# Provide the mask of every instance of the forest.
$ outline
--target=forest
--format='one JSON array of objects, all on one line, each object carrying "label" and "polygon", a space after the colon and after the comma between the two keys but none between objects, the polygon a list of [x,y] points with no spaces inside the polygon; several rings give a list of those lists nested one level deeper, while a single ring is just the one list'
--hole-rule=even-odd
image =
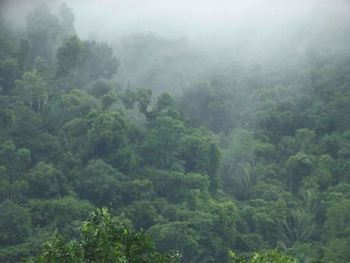
[{"label": "forest", "polygon": [[259,37],[253,38],[254,45],[243,44],[249,37],[231,43],[221,50],[193,44],[190,40],[148,32],[129,34],[106,40],[81,37],[75,25],[76,20],[74,9],[63,3],[56,11],[45,5],[32,6],[20,27],[8,19],[0,9],[0,262],[63,262],[114,262],[255,263],[341,263],[350,262],[350,123],[350,21],[319,19],[310,28],[300,27],[285,38],[261,43],[261,50],[253,49],[259,44]]}]

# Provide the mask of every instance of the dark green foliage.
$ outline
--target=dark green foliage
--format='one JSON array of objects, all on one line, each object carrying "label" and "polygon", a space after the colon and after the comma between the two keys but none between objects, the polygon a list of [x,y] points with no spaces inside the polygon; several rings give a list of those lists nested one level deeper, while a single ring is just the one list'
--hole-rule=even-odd
[{"label": "dark green foliage", "polygon": [[100,78],[107,79],[111,79],[117,71],[119,63],[115,57],[112,48],[105,43],[99,43],[92,41],[84,41],[84,47],[86,51],[86,54],[82,71],[83,74],[86,74],[87,80],[90,81],[95,80]]},{"label": "dark green foliage", "polygon": [[83,60],[84,50],[83,43],[76,37],[72,37],[68,39],[67,39],[62,46],[58,49],[57,54],[58,63],[56,75],[59,77],[64,77],[68,75],[69,73],[78,68],[82,64]]},{"label": "dark green foliage", "polygon": [[59,197],[63,196],[67,193],[66,186],[66,179],[62,173],[58,170],[51,164],[47,164],[43,162],[38,162],[33,168],[28,175],[27,180],[29,185],[29,189],[28,195],[33,198],[48,198]]},{"label": "dark green foliage", "polygon": [[100,43],[88,41],[81,41],[77,36],[72,36],[65,40],[63,44],[58,48],[57,55],[57,60],[58,60],[56,72],[56,77],[59,81],[63,79],[67,83],[60,83],[61,87],[68,89],[72,89],[71,85],[77,86],[81,87],[99,79],[111,79],[116,72],[119,64],[117,60],[114,56],[113,51],[110,47],[103,43]]},{"label": "dark green foliage", "polygon": [[77,193],[83,198],[89,200],[98,206],[109,204],[115,207],[120,205],[121,195],[121,181],[124,176],[111,166],[107,164],[101,160],[94,160],[89,163],[82,174],[77,183]]},{"label": "dark green foliage", "polygon": [[17,59],[11,58],[4,60],[0,60],[0,87],[0,91],[4,94],[9,94],[13,91],[15,84],[15,80],[19,77],[20,71]]},{"label": "dark green foliage", "polygon": [[16,204],[9,200],[1,202],[0,207],[0,245],[12,245],[21,243],[24,239],[30,235],[32,230],[31,225],[30,214],[29,216],[28,210]]}]

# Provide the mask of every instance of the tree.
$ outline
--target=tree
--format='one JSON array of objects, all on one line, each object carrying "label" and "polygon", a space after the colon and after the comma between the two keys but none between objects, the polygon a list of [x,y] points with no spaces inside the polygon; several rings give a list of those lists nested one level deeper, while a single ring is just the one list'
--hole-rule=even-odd
[{"label": "tree", "polygon": [[69,196],[64,197],[56,199],[33,199],[29,200],[28,206],[31,214],[32,224],[35,228],[39,228],[44,229],[50,232],[57,232],[66,237],[70,238],[70,239],[79,237],[79,227],[82,223],[89,215],[94,209],[94,206],[89,202],[85,200],[80,200],[76,198]]},{"label": "tree", "polygon": [[210,190],[214,193],[216,192],[219,187],[219,179],[217,175],[218,170],[220,162],[220,158],[221,152],[219,148],[216,144],[212,143],[210,146],[208,154],[208,173],[210,180]]},{"label": "tree", "polygon": [[64,77],[68,76],[69,73],[75,73],[74,70],[78,69],[78,67],[82,65],[84,58],[84,48],[83,44],[78,37],[74,36],[71,37],[67,39],[66,39],[62,46],[58,49],[57,54],[57,58],[58,62],[56,74],[57,77]]},{"label": "tree", "polygon": [[29,110],[34,110],[40,112],[45,104],[48,96],[48,90],[47,85],[43,78],[38,74],[34,72],[25,72],[20,80],[16,80],[15,84],[16,84],[15,92],[17,96],[19,96],[24,103],[29,106]]},{"label": "tree", "polygon": [[70,37],[75,35],[75,30],[74,25],[75,17],[73,12],[72,9],[69,8],[66,3],[63,3],[60,7],[59,13],[60,25],[62,29],[64,38]]},{"label": "tree", "polygon": [[31,43],[28,39],[22,39],[20,43],[19,48],[17,53],[17,57],[19,65],[22,71],[26,71],[30,67],[31,61],[30,53],[32,48]]},{"label": "tree", "polygon": [[121,196],[121,182],[124,176],[119,172],[111,166],[107,164],[101,160],[94,160],[89,162],[89,163],[84,170],[84,174],[80,176],[77,187],[77,191],[80,196],[90,201],[98,206],[103,206],[110,205],[114,207],[120,206]]},{"label": "tree", "polygon": [[53,164],[47,164],[43,162],[38,162],[32,170],[27,178],[30,187],[29,196],[37,198],[46,198],[59,197],[63,196],[67,193],[66,178]]},{"label": "tree", "polygon": [[151,239],[145,232],[134,232],[115,220],[107,209],[101,208],[92,213],[88,221],[81,227],[81,238],[74,241],[68,242],[61,237],[57,236],[46,243],[41,255],[36,258],[28,261],[34,263],[57,262],[77,263],[75,262],[96,262],[107,263],[111,262],[126,263],[164,263],[179,262],[179,255],[175,254],[162,255],[157,252]]},{"label": "tree", "polygon": [[80,76],[79,77],[83,83],[87,83],[99,79],[111,79],[116,73],[119,66],[119,62],[116,58],[114,54],[113,49],[105,43],[100,43],[93,41],[84,41],[83,43],[85,52],[84,55],[84,62],[79,72]]},{"label": "tree", "polygon": [[100,158],[105,158],[112,157],[111,155],[117,151],[122,149],[126,145],[128,141],[127,130],[127,123],[122,113],[120,112],[92,112],[89,116],[91,127],[88,131],[88,152],[90,156],[96,156]]},{"label": "tree", "polygon": [[152,128],[148,130],[144,143],[143,147],[144,155],[145,160],[150,164],[158,168],[169,168],[174,165],[175,165],[180,152],[181,144],[181,139],[185,132],[186,128],[182,121],[167,115],[166,112],[162,112],[152,123]]},{"label": "tree", "polygon": [[17,204],[16,204],[9,200],[0,203],[0,245],[10,245],[17,244],[23,241],[27,237],[31,234],[32,229],[30,215],[26,209]]},{"label": "tree", "polygon": [[314,225],[312,224],[312,220],[311,215],[302,210],[298,210],[296,211],[292,211],[283,224],[284,228],[285,237],[287,242],[286,243],[287,246],[290,246],[297,242],[305,242],[309,239],[312,234],[314,230]]},{"label": "tree", "polygon": [[291,192],[296,192],[298,189],[302,178],[309,174],[311,172],[313,161],[311,157],[306,154],[302,152],[298,152],[298,153],[292,156],[287,160],[286,165],[289,172],[289,188]]},{"label": "tree", "polygon": [[38,56],[43,58],[52,64],[54,58],[54,54],[57,46],[57,42],[59,38],[62,33],[62,29],[59,24],[59,19],[55,15],[51,14],[47,5],[40,5],[27,15],[26,19],[26,23],[28,38],[30,39],[32,48],[31,52],[31,56],[33,59]]},{"label": "tree", "polygon": [[0,91],[5,94],[11,94],[13,91],[15,85],[15,81],[20,75],[20,70],[17,59],[11,58],[4,60],[0,60]]}]

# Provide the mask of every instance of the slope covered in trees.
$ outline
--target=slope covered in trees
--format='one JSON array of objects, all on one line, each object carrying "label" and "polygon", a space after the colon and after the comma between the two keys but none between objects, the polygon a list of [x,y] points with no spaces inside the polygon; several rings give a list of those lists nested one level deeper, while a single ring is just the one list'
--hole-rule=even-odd
[{"label": "slope covered in trees", "polygon": [[[116,50],[104,43],[79,39],[75,34],[73,12],[64,5],[57,16],[44,7],[37,8],[28,15],[25,28],[17,29],[0,19],[0,262],[17,262],[39,254],[43,243],[55,232],[65,238],[54,241],[64,251],[73,249],[80,241],[73,241],[73,248],[61,240],[85,240],[79,228],[96,207],[109,207],[113,213],[115,222],[121,222],[125,229],[144,230],[154,240],[157,250],[163,254],[179,250],[182,262],[242,262],[256,251],[266,251],[251,257],[252,262],[275,257],[277,262],[294,262],[290,258],[269,250],[277,249],[301,262],[347,262],[350,258],[350,186],[349,175],[350,161],[350,55],[342,49],[325,52],[321,46],[281,65],[278,60],[262,65],[238,61],[234,64],[213,65],[191,72],[197,76],[183,73],[195,65],[191,60],[202,56],[177,41],[165,40],[154,35],[131,36],[116,44]],[[176,80],[182,93],[161,86],[168,81],[172,89]],[[155,49],[158,55],[156,63],[147,59]],[[180,65],[173,61],[178,54],[187,59]],[[117,72],[121,68],[123,81],[119,82]],[[132,85],[124,85],[130,75]],[[149,256],[162,257],[157,252]],[[173,72],[182,72],[180,78]],[[141,72],[144,66],[150,71]]]}]

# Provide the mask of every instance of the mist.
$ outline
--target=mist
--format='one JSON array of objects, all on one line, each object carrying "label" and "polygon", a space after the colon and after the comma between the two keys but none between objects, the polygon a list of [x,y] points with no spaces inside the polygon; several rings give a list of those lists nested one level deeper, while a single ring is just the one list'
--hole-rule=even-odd
[{"label": "mist", "polygon": [[281,262],[289,263],[332,262],[347,263],[350,259],[350,129],[350,0],[94,0],[0,0],[0,262],[142,262],[146,263]]},{"label": "mist", "polygon": [[19,25],[24,24],[26,15],[33,7],[41,3],[48,4],[54,13],[64,1],[75,13],[75,27],[78,35],[83,39],[91,39],[108,42],[113,44],[122,37],[138,34],[154,34],[160,37],[172,39],[185,39],[197,50],[212,56],[211,59],[238,60],[268,61],[279,55],[290,58],[302,56],[311,49],[322,49],[327,52],[348,52],[347,47],[341,44],[349,40],[350,24],[350,5],[348,1],[338,0],[334,1],[328,0],[287,1],[269,0],[239,0],[235,1],[223,0],[213,1],[209,0],[177,1],[173,0],[161,1],[151,0],[145,1],[133,0],[129,1],[95,0],[47,1],[39,0],[27,1],[21,0],[5,1],[1,8],[5,11],[5,17],[13,23]]},{"label": "mist", "polygon": [[345,0],[325,0],[289,1],[267,0],[238,0],[234,1],[224,0],[213,1],[209,0],[178,1],[174,0],[160,1],[153,0],[143,1],[138,0],[124,1],[91,0],[51,1],[36,0],[30,1],[19,0],[5,2],[3,9],[8,20],[16,24],[23,24],[27,13],[35,6],[41,3],[45,3],[55,10],[64,2],[72,9],[76,17],[75,24],[78,35],[84,39],[93,39],[112,43],[121,37],[134,34],[143,34],[152,33],[162,37],[174,39],[185,38],[197,49],[210,54],[215,53],[215,56],[228,57],[258,60],[266,60],[278,53],[283,54],[287,53],[291,56],[298,56],[307,50],[314,48],[320,48],[336,50],[340,48],[344,52],[344,47],[338,44],[349,40],[350,24],[350,3]]},{"label": "mist", "polygon": [[[347,26],[350,14],[350,4],[344,0],[333,1],[329,0],[286,1],[270,0],[238,0],[234,1],[224,0],[213,1],[209,0],[178,1],[172,0],[162,1],[150,0],[146,1],[134,0],[128,1],[96,0],[82,1],[84,0],[53,1],[33,0],[29,1],[19,0],[9,1],[5,0],[2,9],[6,10],[6,16],[12,21],[24,21],[25,14],[36,5],[43,3],[48,4],[54,9],[64,2],[73,9],[76,19],[76,27],[78,33],[83,39],[93,35],[105,40],[109,40],[127,34],[152,32],[167,37],[184,37],[194,40],[205,40],[212,42],[216,39],[223,41],[239,37],[242,33],[256,35],[258,41],[268,41],[269,37],[287,35],[298,29],[314,31],[324,29],[320,33],[331,30],[336,31]],[[324,27],[326,22],[328,26]]]}]

